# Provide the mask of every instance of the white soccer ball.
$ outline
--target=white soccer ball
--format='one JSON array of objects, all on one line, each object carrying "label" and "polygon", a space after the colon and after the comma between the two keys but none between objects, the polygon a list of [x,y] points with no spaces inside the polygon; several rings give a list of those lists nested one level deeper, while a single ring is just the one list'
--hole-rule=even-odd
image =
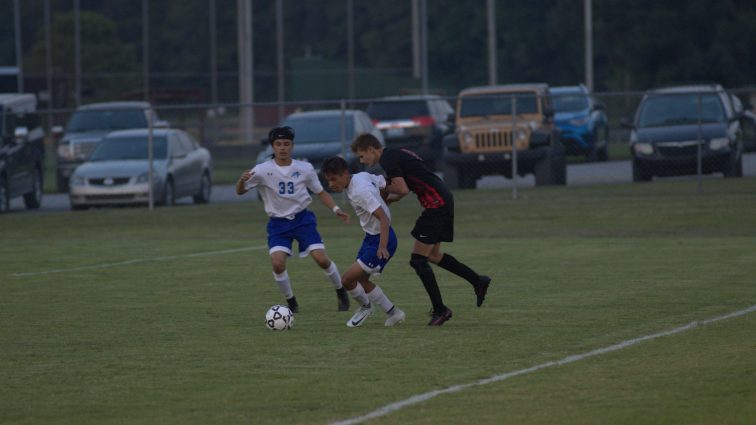
[{"label": "white soccer ball", "polygon": [[279,305],[274,305],[266,312],[265,324],[268,329],[276,331],[282,331],[291,329],[294,319],[294,315],[287,306]]}]

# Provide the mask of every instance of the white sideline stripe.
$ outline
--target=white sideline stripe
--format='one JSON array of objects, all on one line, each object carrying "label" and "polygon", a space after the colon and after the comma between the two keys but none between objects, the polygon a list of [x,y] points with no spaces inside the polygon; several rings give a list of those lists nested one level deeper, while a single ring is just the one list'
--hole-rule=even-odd
[{"label": "white sideline stripe", "polygon": [[429,400],[439,395],[458,392],[471,388],[505,380],[514,377],[527,374],[550,367],[564,365],[575,362],[594,356],[620,350],[639,343],[661,337],[672,335],[719,321],[741,316],[756,311],[756,304],[751,307],[724,315],[700,321],[696,321],[673,329],[631,339],[623,341],[619,343],[580,354],[568,356],[560,360],[547,362],[531,367],[493,376],[470,383],[457,385],[412,396],[406,399],[386,405],[364,415],[332,423],[329,425],[347,425],[358,424],[376,418],[384,416],[409,406]]},{"label": "white sideline stripe", "polygon": [[51,274],[87,270],[100,269],[137,264],[139,263],[163,261],[167,261],[185,258],[227,254],[260,249],[267,248],[266,244],[265,245],[257,246],[243,248],[204,252],[181,255],[166,256],[150,258],[140,258],[110,263],[105,263],[93,265],[70,268],[49,270],[33,272],[22,272],[9,274],[9,276],[16,277],[20,277]]}]

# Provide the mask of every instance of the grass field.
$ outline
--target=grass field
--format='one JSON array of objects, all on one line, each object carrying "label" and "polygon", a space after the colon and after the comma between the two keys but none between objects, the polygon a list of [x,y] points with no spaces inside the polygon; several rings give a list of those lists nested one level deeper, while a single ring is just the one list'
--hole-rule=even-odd
[{"label": "grass field", "polygon": [[[358,417],[414,396],[544,364],[756,306],[756,178],[705,180],[702,196],[689,181],[609,186],[522,189],[516,202],[507,191],[463,191],[456,194],[456,241],[445,248],[456,257],[494,278],[486,303],[478,309],[470,285],[441,269],[435,269],[446,301],[455,316],[441,328],[427,327],[429,300],[408,263],[411,242],[408,233],[419,210],[412,198],[395,205],[393,215],[401,246],[378,283],[408,315],[405,324],[387,329],[379,312],[360,329],[344,326],[351,313],[337,312],[334,290],[312,260],[291,259],[288,267],[301,308],[291,331],[279,333],[266,330],[262,317],[269,306],[283,301],[272,279],[265,241],[265,216],[260,203],[215,204],[164,209],[105,209],[74,213],[16,213],[0,216],[0,424],[326,424]],[[440,395],[368,421],[372,424],[756,424],[756,311],[575,361]],[[344,225],[318,204],[313,204],[330,255],[343,270],[352,260],[362,237],[358,224]]]}]

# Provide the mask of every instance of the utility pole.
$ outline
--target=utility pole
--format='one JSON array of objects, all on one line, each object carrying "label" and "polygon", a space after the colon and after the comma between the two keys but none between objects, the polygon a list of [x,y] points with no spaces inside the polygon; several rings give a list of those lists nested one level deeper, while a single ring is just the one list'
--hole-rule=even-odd
[{"label": "utility pole", "polygon": [[277,80],[278,102],[278,121],[282,120],[284,115],[285,87],[284,49],[283,7],[283,0],[276,0],[276,29],[277,63]]},{"label": "utility pole", "polygon": [[421,50],[421,90],[423,94],[428,94],[428,64],[427,19],[427,0],[420,0],[420,6]]},{"label": "utility pole", "polygon": [[216,0],[209,0],[209,27],[210,49],[210,67],[211,89],[211,101],[214,110],[218,102],[217,57],[216,12]]},{"label": "utility pole", "polygon": [[81,76],[82,71],[81,60],[80,11],[80,0],[74,0],[74,61],[75,65],[74,78],[75,105],[78,106],[81,104],[82,85]]},{"label": "utility pole", "polygon": [[14,0],[15,47],[16,53],[17,75],[17,90],[20,94],[24,92],[23,59],[22,50],[21,30],[20,9],[19,0]]},{"label": "utility pole", "polygon": [[149,42],[150,38],[149,33],[149,0],[142,0],[142,40],[143,48],[142,52],[143,72],[143,96],[144,100],[149,101],[150,99],[150,82],[149,59]]},{"label": "utility pole", "polygon": [[253,128],[254,123],[253,96],[254,80],[253,67],[254,63],[253,61],[252,0],[237,0],[237,18],[238,54],[240,105],[240,126],[242,130],[242,140],[248,144],[252,144],[254,139]]},{"label": "utility pole", "polygon": [[419,0],[411,0],[411,24],[412,46],[412,65],[413,63],[412,71],[413,78],[417,79],[421,78],[420,42],[419,17]]},{"label": "utility pole", "polygon": [[487,18],[488,40],[488,63],[489,85],[497,85],[497,40],[496,21],[495,0],[487,0]]},{"label": "utility pole", "polygon": [[351,102],[355,97],[355,59],[354,51],[355,47],[354,38],[354,0],[346,0],[347,38],[347,97]]},{"label": "utility pole", "polygon": [[592,12],[592,0],[584,0],[585,49],[585,82],[586,86],[591,93],[594,89],[593,62],[593,45]]}]

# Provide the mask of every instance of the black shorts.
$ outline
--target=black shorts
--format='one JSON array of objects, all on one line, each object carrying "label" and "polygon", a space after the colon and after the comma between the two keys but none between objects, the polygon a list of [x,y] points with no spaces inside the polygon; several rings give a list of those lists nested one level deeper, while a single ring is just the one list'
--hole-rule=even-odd
[{"label": "black shorts", "polygon": [[454,211],[453,204],[449,203],[444,207],[436,209],[425,209],[417,220],[411,234],[418,241],[425,244],[432,245],[441,242],[452,242],[454,231]]}]

